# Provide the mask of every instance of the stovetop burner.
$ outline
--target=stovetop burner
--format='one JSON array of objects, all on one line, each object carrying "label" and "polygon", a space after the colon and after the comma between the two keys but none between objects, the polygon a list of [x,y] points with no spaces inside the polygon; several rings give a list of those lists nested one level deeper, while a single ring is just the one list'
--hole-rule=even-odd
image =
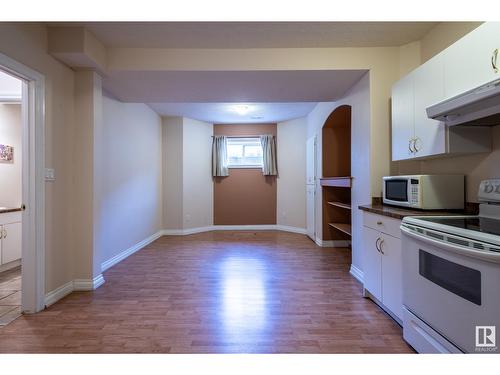
[{"label": "stovetop burner", "polygon": [[491,218],[474,216],[472,217],[465,218],[448,217],[450,218],[442,217],[419,217],[420,220],[454,227],[464,229],[496,235],[500,235],[500,220]]}]

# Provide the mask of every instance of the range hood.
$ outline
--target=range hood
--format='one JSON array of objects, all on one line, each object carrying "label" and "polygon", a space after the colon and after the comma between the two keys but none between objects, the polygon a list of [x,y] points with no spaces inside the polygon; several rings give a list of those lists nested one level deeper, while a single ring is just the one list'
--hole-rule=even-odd
[{"label": "range hood", "polygon": [[431,106],[426,109],[428,117],[437,120],[444,122],[448,125],[471,125],[492,126],[500,124],[500,79],[499,79],[476,88]]}]

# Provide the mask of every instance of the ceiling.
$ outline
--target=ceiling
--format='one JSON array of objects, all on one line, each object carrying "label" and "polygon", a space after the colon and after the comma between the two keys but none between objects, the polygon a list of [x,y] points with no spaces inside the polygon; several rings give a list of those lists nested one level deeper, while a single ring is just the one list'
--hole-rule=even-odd
[{"label": "ceiling", "polygon": [[243,102],[316,102],[337,100],[365,74],[365,70],[333,70],[315,71],[306,71],[156,71],[112,71],[103,80],[104,87],[114,96],[123,102],[163,103],[210,103]]},{"label": "ceiling", "polygon": [[317,103],[311,102],[302,103],[298,102],[295,103],[240,103],[236,105],[233,103],[152,103],[148,105],[162,116],[181,116],[211,123],[228,123],[232,124],[243,123],[269,123],[280,122],[296,118],[304,117],[314,108]]},{"label": "ceiling", "polygon": [[438,22],[89,22],[85,23],[54,23],[50,25],[83,25],[108,47],[165,48],[313,48],[338,47],[368,47],[399,46],[422,38]]}]

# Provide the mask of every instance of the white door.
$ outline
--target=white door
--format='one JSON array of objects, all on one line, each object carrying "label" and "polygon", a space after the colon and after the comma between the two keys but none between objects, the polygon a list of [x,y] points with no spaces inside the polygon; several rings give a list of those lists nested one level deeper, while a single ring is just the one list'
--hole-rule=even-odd
[{"label": "white door", "polygon": [[414,157],[411,147],[411,143],[414,136],[414,108],[413,75],[410,74],[397,82],[392,89],[392,161],[410,159]]},{"label": "white door", "polygon": [[22,225],[19,221],[18,223],[14,223],[3,225],[2,251],[2,264],[8,263],[21,258],[22,246]]},{"label": "white door", "polygon": [[[500,72],[494,70],[492,66],[492,56],[495,49],[500,49],[500,22],[488,22],[483,24],[468,34],[444,51],[445,61],[444,71],[445,79],[445,94],[446,98],[452,97],[491,81],[500,78]],[[497,64],[500,69],[500,55],[497,58]]]},{"label": "white door", "polygon": [[307,185],[307,189],[306,210],[306,217],[307,235],[315,242],[315,185]]},{"label": "white door", "polygon": [[379,247],[382,253],[382,300],[384,305],[393,313],[402,320],[403,316],[402,287],[402,277],[401,240],[386,234],[382,234],[379,243]]},{"label": "white door", "polygon": [[316,138],[315,136],[308,139],[306,143],[306,184],[315,184],[316,174],[316,166],[315,168],[316,160]]},{"label": "white door", "polygon": [[363,228],[363,253],[364,251],[363,266],[364,276],[363,280],[364,288],[369,291],[372,295],[380,301],[382,301],[381,278],[381,256],[377,249],[378,244],[381,240],[381,233],[365,226]]},{"label": "white door", "polygon": [[415,156],[419,157],[442,154],[446,152],[446,128],[444,123],[428,118],[426,108],[439,102],[444,99],[444,75],[443,71],[444,63],[442,54],[438,56],[416,69],[412,74],[414,77],[414,109],[415,149],[416,149]]}]

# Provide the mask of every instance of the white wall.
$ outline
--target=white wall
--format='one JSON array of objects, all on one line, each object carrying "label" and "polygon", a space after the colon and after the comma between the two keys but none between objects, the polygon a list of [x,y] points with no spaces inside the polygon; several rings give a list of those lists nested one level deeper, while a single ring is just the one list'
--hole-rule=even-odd
[{"label": "white wall", "polygon": [[101,252],[101,261],[105,261],[152,235],[162,229],[162,213],[163,209],[162,194],[162,129],[160,117],[144,104],[135,104],[123,103],[111,98],[103,96],[103,145],[102,173],[102,188],[100,217],[101,231],[98,236]]},{"label": "white wall", "polygon": [[277,181],[277,224],[282,225],[306,229],[306,149],[307,119],[306,117],[283,122],[277,124],[277,147],[278,169],[279,175]]},{"label": "white wall", "polygon": [[213,183],[211,173],[211,160],[212,146],[213,124],[187,118],[183,118],[183,132],[184,130],[183,142],[183,229],[202,227],[213,225]]},{"label": "white wall", "polygon": [[0,206],[9,207],[20,207],[22,202],[22,129],[21,108],[20,104],[0,104],[0,144],[11,146],[14,148],[14,156],[13,163],[0,161]]},{"label": "white wall", "polygon": [[21,80],[0,71],[0,99],[7,100],[14,100],[21,99],[22,93],[22,82]]},{"label": "white wall", "polygon": [[[371,148],[370,107],[370,84],[369,73],[367,73],[346,93],[342,99],[336,102],[324,103],[319,103],[307,117],[307,138],[317,134],[317,167],[318,175],[321,176],[322,166],[322,134],[321,130],[324,123],[333,110],[342,105],[350,105],[352,109],[351,132],[351,174],[353,178],[353,183],[351,199],[352,203],[352,264],[362,271],[362,220],[361,211],[356,208],[360,205],[371,203],[371,168],[373,164],[379,162],[370,158]],[[316,223],[322,223],[322,202],[321,187],[318,180],[316,199]],[[316,226],[316,236],[322,239],[322,224]]]}]

